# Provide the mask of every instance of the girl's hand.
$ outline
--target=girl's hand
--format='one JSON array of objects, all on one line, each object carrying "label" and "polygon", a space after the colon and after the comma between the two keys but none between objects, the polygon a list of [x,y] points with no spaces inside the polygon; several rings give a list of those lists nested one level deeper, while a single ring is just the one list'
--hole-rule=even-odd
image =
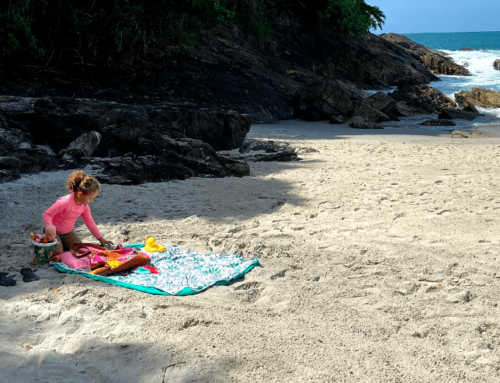
[{"label": "girl's hand", "polygon": [[104,246],[109,245],[113,245],[113,243],[112,242],[107,240],[102,237],[98,239],[101,245]]},{"label": "girl's hand", "polygon": [[45,237],[50,241],[54,241],[56,237],[56,227],[53,225],[47,225],[45,228]]}]

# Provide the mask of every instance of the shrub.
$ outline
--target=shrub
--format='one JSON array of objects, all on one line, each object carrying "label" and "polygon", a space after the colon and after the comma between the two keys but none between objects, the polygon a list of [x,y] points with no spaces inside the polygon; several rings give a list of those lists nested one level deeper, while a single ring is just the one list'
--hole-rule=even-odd
[{"label": "shrub", "polygon": [[273,23],[279,18],[290,18],[314,27],[319,26],[339,33],[360,35],[383,24],[385,17],[378,7],[369,5],[361,0],[254,0],[19,0],[0,2],[0,65],[8,62],[12,65],[36,61],[49,66],[90,65],[112,66],[118,62],[122,66],[133,63],[137,58],[145,56],[150,47],[156,47],[173,42],[192,45],[197,45],[196,36],[228,22],[237,23],[247,35],[263,41],[273,34]]}]

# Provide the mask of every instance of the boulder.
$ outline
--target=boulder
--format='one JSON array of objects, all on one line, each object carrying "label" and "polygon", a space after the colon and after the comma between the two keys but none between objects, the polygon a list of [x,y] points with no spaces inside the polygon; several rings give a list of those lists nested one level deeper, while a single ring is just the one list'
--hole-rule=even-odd
[{"label": "boulder", "polygon": [[419,125],[426,126],[455,126],[457,125],[453,122],[448,120],[430,119],[432,120],[427,120],[419,124]]},{"label": "boulder", "polygon": [[467,107],[470,105],[477,107],[488,108],[500,108],[500,92],[479,88],[472,88],[471,92],[467,91],[461,91],[455,94],[455,100],[460,106]]},{"label": "boulder", "polygon": [[479,116],[477,115],[479,114],[475,113],[457,109],[453,109],[445,108],[439,114],[437,118],[441,120],[446,119],[457,119],[455,118],[463,119],[472,120]]},{"label": "boulder", "polygon": [[495,70],[500,70],[500,59],[496,59],[494,62],[493,66]]},{"label": "boulder", "polygon": [[427,85],[404,85],[388,95],[397,101],[404,101],[407,105],[415,110],[415,112],[422,113],[438,113],[445,108],[452,108],[456,107],[456,103],[441,92]]},{"label": "boulder", "polygon": [[292,104],[296,111],[295,116],[306,121],[317,121],[329,119],[333,115],[348,115],[352,114],[354,107],[351,98],[359,90],[351,84],[334,80],[327,81],[319,81],[304,85],[297,91]]},{"label": "boulder", "polygon": [[351,128],[358,129],[383,129],[383,127],[375,123],[366,121],[363,117],[357,116],[353,116],[347,123]]},{"label": "boulder", "polygon": [[400,117],[407,117],[415,114],[416,110],[413,108],[408,106],[405,101],[401,101],[397,102],[393,101],[380,111],[390,117],[391,121],[392,120],[398,121]]},{"label": "boulder", "polygon": [[361,106],[367,106],[377,110],[380,111],[386,107],[391,103],[395,101],[394,100],[384,92],[378,92],[374,94],[365,98],[361,101]]},{"label": "boulder", "polygon": [[74,158],[89,157],[93,154],[96,149],[101,141],[101,135],[95,131],[91,131],[91,132],[83,134],[70,144],[67,148],[60,151],[59,155],[66,155]]},{"label": "boulder", "polygon": [[451,75],[470,76],[471,74],[464,66],[454,63],[452,59],[442,53],[415,42],[404,36],[393,33],[380,34],[380,37],[386,40],[397,44],[404,49],[415,58],[421,61],[424,66],[438,74]]},{"label": "boulder", "polygon": [[382,112],[372,107],[365,105],[362,104],[361,106],[355,108],[354,112],[354,116],[358,116],[363,118],[366,121],[379,123],[380,122],[390,121],[391,119],[389,116]]}]

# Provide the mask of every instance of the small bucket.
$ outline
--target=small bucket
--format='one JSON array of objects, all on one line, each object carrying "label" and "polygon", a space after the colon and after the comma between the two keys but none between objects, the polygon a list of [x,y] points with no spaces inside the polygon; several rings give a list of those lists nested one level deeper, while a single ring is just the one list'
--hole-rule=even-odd
[{"label": "small bucket", "polygon": [[35,255],[33,259],[33,264],[37,265],[41,265],[45,264],[49,262],[50,258],[53,254],[54,249],[58,242],[56,239],[54,242],[46,243],[40,243],[33,241],[31,242],[34,246],[34,253]]}]

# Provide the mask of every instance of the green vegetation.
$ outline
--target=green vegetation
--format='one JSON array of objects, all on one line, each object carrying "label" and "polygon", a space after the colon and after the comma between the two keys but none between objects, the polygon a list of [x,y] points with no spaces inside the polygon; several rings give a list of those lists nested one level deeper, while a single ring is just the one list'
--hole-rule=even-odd
[{"label": "green vegetation", "polygon": [[273,34],[273,27],[279,20],[288,19],[313,27],[318,27],[343,34],[361,35],[373,28],[381,28],[385,17],[378,7],[366,4],[364,0],[256,0],[5,0],[0,3],[0,65],[16,65],[29,62],[37,62],[46,66],[91,65],[111,66],[117,59],[123,65],[145,55],[148,50],[172,43],[196,45],[199,34],[208,33],[218,26],[231,23],[239,27],[246,35],[262,42]]}]

